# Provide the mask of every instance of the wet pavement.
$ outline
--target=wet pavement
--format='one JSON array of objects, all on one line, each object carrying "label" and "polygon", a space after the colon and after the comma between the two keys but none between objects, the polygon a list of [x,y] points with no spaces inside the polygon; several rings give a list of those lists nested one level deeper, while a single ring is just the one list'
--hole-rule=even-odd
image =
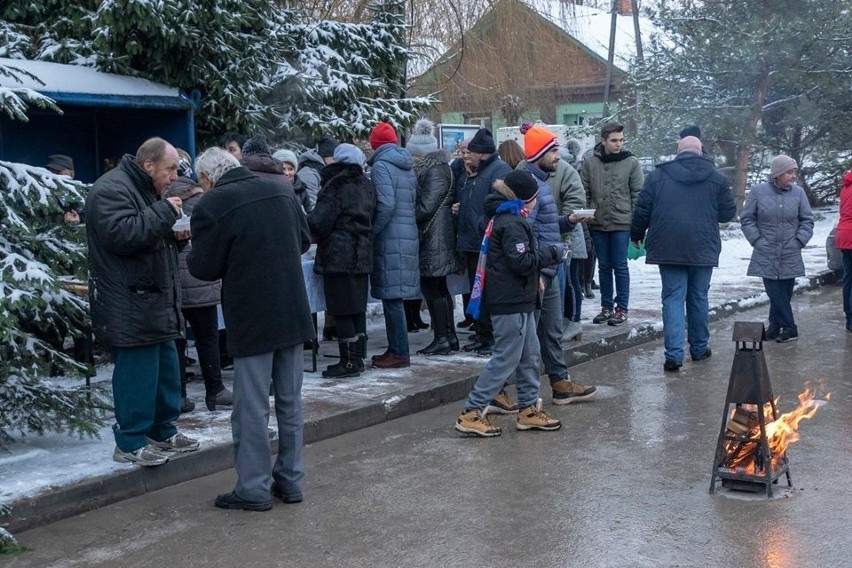
[{"label": "wet pavement", "polygon": [[808,381],[822,382],[832,400],[800,428],[801,440],[788,451],[793,488],[780,481],[774,498],[720,489],[709,495],[711,470],[734,348],[731,336],[734,320],[762,321],[768,309],[759,308],[713,324],[713,358],[697,363],[687,362],[678,374],[663,373],[663,345],[657,340],[573,367],[575,378],[600,387],[598,401],[561,407],[547,406],[565,425],[559,432],[517,432],[508,417],[497,418],[505,433],[496,439],[466,439],[450,428],[462,405],[460,401],[312,444],[307,445],[306,502],[295,506],[278,503],[269,513],[225,512],[211,506],[215,494],[231,490],[233,469],[133,498],[17,535],[29,552],[0,559],[0,565],[14,567],[159,567],[165,564],[209,568],[238,566],[355,567],[519,566],[566,567],[743,567],[795,568],[852,566],[846,546],[852,527],[852,490],[848,482],[852,459],[852,372],[852,334],[844,332],[839,288],[828,286],[793,299],[801,340],[788,344],[766,343],[766,358],[780,413],[790,411]]}]

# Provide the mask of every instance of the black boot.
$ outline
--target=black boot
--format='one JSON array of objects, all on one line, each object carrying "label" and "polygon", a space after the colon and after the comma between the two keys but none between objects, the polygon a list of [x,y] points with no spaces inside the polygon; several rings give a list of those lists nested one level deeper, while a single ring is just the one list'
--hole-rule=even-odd
[{"label": "black boot", "polygon": [[366,353],[367,337],[365,333],[360,333],[351,352],[353,362],[356,368],[359,372],[363,372],[365,368],[364,358],[366,357]]},{"label": "black boot", "polygon": [[414,318],[412,307],[412,301],[408,300],[403,300],[403,304],[406,323],[407,331],[410,333],[414,332],[418,332],[420,328],[418,326]]},{"label": "black boot", "polygon": [[353,356],[354,355],[356,340],[351,340],[347,341],[338,341],[340,360],[337,364],[329,366],[321,375],[326,378],[337,378],[359,376],[360,372]]},{"label": "black boot", "polygon": [[592,291],[590,283],[588,283],[588,282],[584,284],[584,297],[587,299],[594,299],[596,295]]},{"label": "black boot", "polygon": [[422,355],[449,355],[451,351],[446,331],[448,322],[447,323],[446,298],[427,299],[427,304],[430,314],[434,335],[433,341],[426,347],[416,352]]},{"label": "black boot", "polygon": [[451,296],[446,298],[444,304],[446,316],[446,330],[449,347],[451,352],[455,352],[460,350],[460,345],[456,331],[453,325],[454,319],[454,312],[455,302],[454,297]]}]

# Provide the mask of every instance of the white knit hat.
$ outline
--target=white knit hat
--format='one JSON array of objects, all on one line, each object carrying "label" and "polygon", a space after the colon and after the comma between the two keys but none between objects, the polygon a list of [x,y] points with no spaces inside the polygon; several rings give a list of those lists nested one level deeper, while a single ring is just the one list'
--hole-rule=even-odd
[{"label": "white knit hat", "polygon": [[438,142],[433,134],[434,130],[434,125],[432,121],[427,118],[421,118],[416,123],[412,135],[406,145],[406,149],[414,156],[422,156],[438,150]]}]

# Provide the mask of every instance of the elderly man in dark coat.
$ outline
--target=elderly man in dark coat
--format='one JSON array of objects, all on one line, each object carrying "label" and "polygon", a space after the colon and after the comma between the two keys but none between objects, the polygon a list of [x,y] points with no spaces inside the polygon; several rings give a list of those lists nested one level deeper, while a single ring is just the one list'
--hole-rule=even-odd
[{"label": "elderly man in dark coat", "polygon": [[270,383],[273,387],[278,428],[278,454],[271,471],[271,493],[286,503],[302,502],[303,456],[303,426],[301,404],[303,365],[301,353],[304,341],[313,339],[314,331],[301,268],[301,254],[308,250],[310,242],[306,218],[292,191],[273,181],[260,178],[238,163],[230,154],[218,148],[209,148],[197,159],[196,168],[203,188],[214,187],[195,207],[191,224],[193,248],[188,258],[188,267],[193,276],[206,280],[222,279],[222,304],[228,335],[229,352],[234,356],[234,408],[231,421],[238,480],[234,491],[217,496],[215,505],[220,508],[265,511],[271,509],[270,486],[270,458],[268,432]]},{"label": "elderly man in dark coat", "polygon": [[175,340],[181,338],[180,309],[180,286],[178,278],[178,244],[172,227],[181,215],[181,198],[175,197],[163,198],[162,194],[176,178],[179,159],[176,149],[162,138],[152,138],[142,144],[135,155],[125,155],[118,166],[97,180],[88,194],[86,205],[89,260],[89,288],[92,324],[98,339],[110,348],[115,367],[112,381],[116,422],[113,428],[116,444],[113,458],[120,462],[131,462],[141,466],[156,466],[166,462],[170,452],[192,451],[199,447],[198,442],[178,433],[175,425],[180,413],[180,375]]},{"label": "elderly man in dark coat", "polygon": [[716,169],[712,160],[702,154],[701,140],[691,135],[678,141],[678,154],[674,160],[660,164],[647,178],[637,201],[631,228],[631,239],[637,245],[645,239],[647,264],[658,264],[661,277],[666,371],[676,371],[682,366],[684,358],[684,306],[686,306],[687,337],[693,362],[710,357],[708,292],[713,268],[717,266],[721,248],[719,223],[730,221],[736,215],[736,207],[727,178]]},{"label": "elderly man in dark coat", "polygon": [[373,130],[370,136],[370,145],[375,151],[369,161],[372,168],[371,177],[376,199],[376,208],[372,228],[374,239],[374,268],[370,279],[372,297],[382,300],[389,348],[384,354],[373,357],[373,366],[384,368],[408,367],[410,363],[409,343],[403,303],[404,299],[419,297],[419,258],[418,231],[415,218],[417,180],[413,167],[413,159],[409,152],[399,146],[395,131],[389,123],[380,122]]}]

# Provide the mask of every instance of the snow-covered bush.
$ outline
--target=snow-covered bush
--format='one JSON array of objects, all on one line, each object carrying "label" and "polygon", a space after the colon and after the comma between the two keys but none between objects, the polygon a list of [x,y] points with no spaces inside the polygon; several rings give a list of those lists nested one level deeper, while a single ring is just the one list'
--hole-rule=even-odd
[{"label": "snow-covered bush", "polygon": [[[85,272],[86,252],[82,227],[62,224],[63,204],[83,203],[86,186],[66,177],[54,175],[42,168],[0,161],[0,315],[0,450],[10,442],[14,434],[41,434],[51,431],[94,436],[105,421],[104,409],[108,406],[98,390],[88,391],[82,382],[88,367],[63,351],[63,343],[68,338],[81,337],[89,324],[87,298],[66,289],[67,280],[82,277]],[[48,378],[57,375],[65,375],[61,381]]]}]

